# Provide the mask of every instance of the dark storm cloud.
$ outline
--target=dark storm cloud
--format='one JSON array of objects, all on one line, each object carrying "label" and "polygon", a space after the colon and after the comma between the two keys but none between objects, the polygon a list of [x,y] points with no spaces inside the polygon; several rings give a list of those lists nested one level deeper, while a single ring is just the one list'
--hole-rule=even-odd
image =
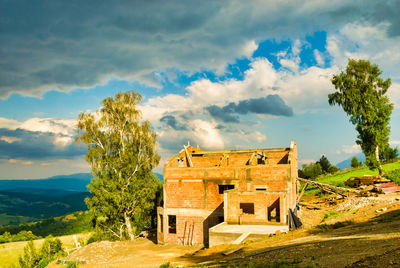
[{"label": "dark storm cloud", "polygon": [[57,135],[50,133],[28,131],[21,129],[12,130],[3,128],[0,128],[0,158],[5,159],[23,159],[27,160],[46,159],[62,159],[71,158],[84,155],[87,149],[83,147],[79,147],[73,142],[65,146],[58,146],[53,143]]},{"label": "dark storm cloud", "polygon": [[238,104],[232,102],[225,106],[221,107],[215,105],[204,108],[209,112],[209,114],[213,117],[222,121],[230,123],[238,123],[240,122],[238,114],[242,114],[242,115],[250,113],[269,115],[284,116],[293,116],[293,110],[281,99],[279,95],[269,95],[262,98],[251,99],[239,101]]},{"label": "dark storm cloud", "polygon": [[234,107],[231,106],[236,104],[230,103],[229,105],[222,107],[221,107],[214,105],[205,108],[210,114],[213,117],[227,123],[239,123],[240,121],[238,116],[233,114],[234,112],[235,114]]},{"label": "dark storm cloud", "polygon": [[376,21],[389,21],[392,25],[392,35],[399,31],[398,1],[381,1],[375,6],[376,1],[345,1],[332,3],[332,1],[305,2],[294,4],[289,1],[276,2],[242,1],[214,1],[210,0],[198,1],[76,1],[16,1],[0,0],[0,98],[5,98],[14,92],[29,95],[39,96],[51,88],[66,91],[72,88],[93,86],[111,77],[140,79],[148,83],[158,83],[157,79],[149,79],[149,73],[173,67],[178,69],[192,71],[220,68],[239,57],[243,56],[243,49],[246,43],[252,40],[259,41],[272,38],[276,39],[301,37],[314,31],[336,29],[344,23],[361,18],[372,18]]},{"label": "dark storm cloud", "polygon": [[389,35],[394,36],[399,36],[400,34],[400,18],[399,14],[400,10],[400,0],[396,0],[394,1],[378,1],[375,6],[374,10],[372,14],[372,20],[376,21],[377,22],[386,21],[390,23],[389,30]]},{"label": "dark storm cloud", "polygon": [[165,125],[169,126],[174,129],[177,130],[187,130],[187,127],[182,123],[177,120],[175,116],[171,115],[165,115],[167,116],[163,116],[160,120],[160,122],[165,124]]}]

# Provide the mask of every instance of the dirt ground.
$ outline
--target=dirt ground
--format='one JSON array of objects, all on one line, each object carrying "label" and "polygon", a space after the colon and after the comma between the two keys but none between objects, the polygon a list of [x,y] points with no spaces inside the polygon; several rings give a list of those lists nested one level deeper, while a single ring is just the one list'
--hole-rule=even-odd
[{"label": "dirt ground", "polygon": [[[206,249],[177,245],[158,245],[150,240],[142,238],[132,242],[100,242],[91,244],[80,249],[69,256],[66,260],[76,260],[88,263],[79,267],[155,267],[168,262],[175,265],[190,266],[230,264],[241,264],[251,262],[271,263],[284,261],[295,263],[299,267],[310,265],[317,267],[400,267],[400,193],[395,194],[381,195],[377,197],[349,197],[339,201],[330,196],[321,197],[307,196],[301,201],[309,206],[302,206],[301,217],[303,225],[300,229],[276,236],[269,237],[256,241],[249,241],[240,245],[222,245]],[[235,248],[239,250],[227,256],[222,253]]]}]

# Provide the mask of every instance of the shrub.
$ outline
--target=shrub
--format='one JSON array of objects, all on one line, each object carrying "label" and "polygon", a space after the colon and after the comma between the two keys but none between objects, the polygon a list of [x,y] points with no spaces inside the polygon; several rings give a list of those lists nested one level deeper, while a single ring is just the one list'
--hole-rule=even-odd
[{"label": "shrub", "polygon": [[385,177],[390,180],[397,183],[398,184],[400,184],[400,169],[398,169],[391,171],[384,175],[384,177]]},{"label": "shrub", "polygon": [[28,244],[24,247],[24,251],[23,255],[19,257],[19,263],[22,268],[26,268],[37,267],[42,268],[46,267],[49,263],[55,259],[56,257],[65,255],[65,252],[62,247],[62,243],[60,239],[48,236],[43,243],[39,251],[36,251],[34,244],[32,240],[28,242]]},{"label": "shrub", "polygon": [[24,252],[22,256],[19,257],[19,263],[21,267],[22,268],[28,268],[35,267],[39,264],[40,260],[40,258],[36,251],[33,241],[32,240],[28,242],[28,243],[24,248]]}]

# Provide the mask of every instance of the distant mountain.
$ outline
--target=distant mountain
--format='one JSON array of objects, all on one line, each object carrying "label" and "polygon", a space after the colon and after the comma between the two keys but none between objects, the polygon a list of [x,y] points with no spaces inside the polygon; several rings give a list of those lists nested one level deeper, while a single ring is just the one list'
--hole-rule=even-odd
[{"label": "distant mountain", "polygon": [[88,210],[83,200],[90,194],[87,192],[81,192],[59,197],[55,197],[16,192],[0,191],[0,219],[3,217],[9,216],[28,217],[36,220],[48,218],[54,216],[58,216],[77,211]]},{"label": "distant mountain", "polygon": [[[354,155],[345,160],[336,164],[336,166],[342,170],[344,169],[351,168],[351,160],[354,156]],[[355,155],[360,162],[361,160],[364,164],[365,158],[365,156],[362,152]]]},{"label": "distant mountain", "polygon": [[23,193],[37,195],[45,196],[50,197],[62,197],[75,194],[79,192],[73,191],[68,191],[57,189],[50,189],[30,188],[16,188],[14,189],[7,189],[4,191],[8,192]]},{"label": "distant mountain", "polygon": [[0,191],[5,190],[12,189],[15,193],[16,189],[24,188],[47,189],[57,189],[65,191],[84,192],[88,191],[86,187],[90,182],[92,175],[88,173],[79,173],[77,174],[56,176],[44,179],[20,180],[0,180]]},{"label": "distant mountain", "polygon": [[[60,196],[64,195],[60,192],[55,192],[58,190],[66,191],[66,196],[70,192],[86,192],[88,191],[86,187],[90,182],[93,176],[89,173],[77,173],[79,174],[65,175],[55,176],[43,179],[36,179],[14,180],[0,180],[0,191],[9,190],[13,192],[24,192],[29,193],[29,189],[49,189],[53,191],[51,192],[45,191],[45,195],[50,196]],[[163,175],[159,173],[153,173],[160,179],[163,183]],[[32,193],[41,195],[43,192],[36,190]]]}]

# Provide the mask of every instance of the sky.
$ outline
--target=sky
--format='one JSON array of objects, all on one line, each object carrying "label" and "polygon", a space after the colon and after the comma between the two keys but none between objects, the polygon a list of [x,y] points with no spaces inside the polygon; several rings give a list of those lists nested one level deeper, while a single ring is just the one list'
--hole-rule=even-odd
[{"label": "sky", "polygon": [[297,143],[300,164],[316,161],[324,154],[334,164],[361,152],[355,143],[357,132],[340,106],[329,106],[327,95],[335,90],[330,78],[345,68],[349,58],[368,60],[378,65],[383,72],[380,77],[393,79],[388,95],[395,106],[391,119],[390,145],[400,145],[400,23],[400,1],[350,1],[346,0],[292,1],[161,1],[18,1],[0,0],[0,179],[26,179],[43,178],[56,175],[91,172],[84,158],[87,148],[75,145],[76,119],[81,112],[95,112],[103,99],[128,90],[139,92],[144,98],[138,106],[145,120],[149,120],[158,137],[158,151],[162,158],[155,172],[161,172],[164,162],[183,148],[188,142],[207,150],[288,147],[293,139]]}]

